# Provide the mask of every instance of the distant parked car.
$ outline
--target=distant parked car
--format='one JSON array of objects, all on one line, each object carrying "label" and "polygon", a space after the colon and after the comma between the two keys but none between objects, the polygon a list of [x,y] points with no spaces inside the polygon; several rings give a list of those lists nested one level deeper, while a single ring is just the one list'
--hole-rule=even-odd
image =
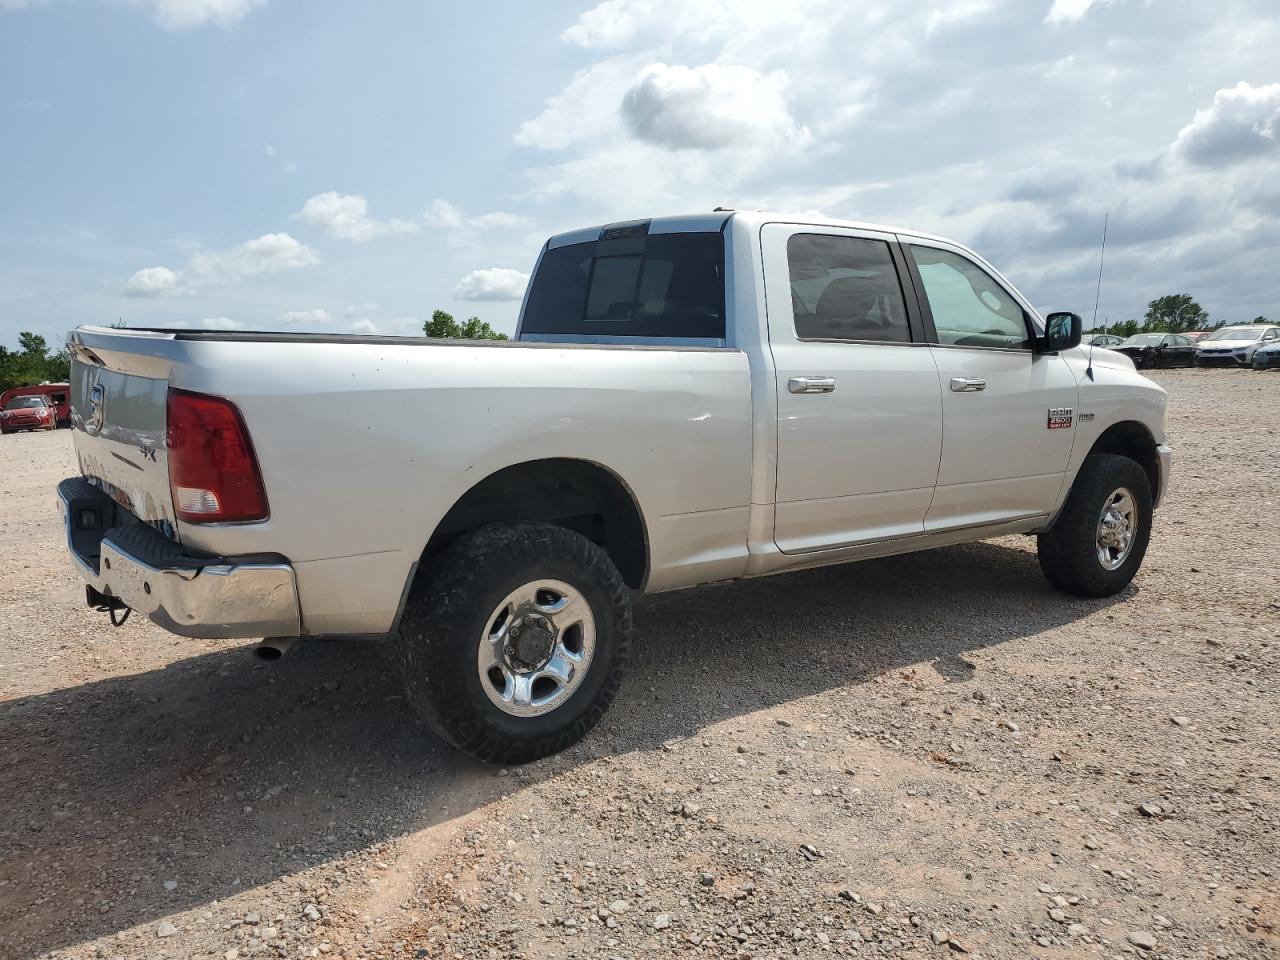
[{"label": "distant parked car", "polygon": [[1082,344],[1106,348],[1114,348],[1123,342],[1123,338],[1115,335],[1105,334],[1087,334],[1082,337]]},{"label": "distant parked car", "polygon": [[1255,351],[1261,346],[1270,344],[1280,340],[1280,326],[1266,324],[1255,324],[1224,327],[1214,331],[1196,346],[1196,366],[1218,365],[1249,366]]},{"label": "distant parked car", "polygon": [[11,399],[21,396],[43,396],[55,410],[58,426],[69,426],[71,414],[70,403],[70,383],[62,382],[60,383],[46,383],[14,387],[0,393],[0,410],[5,409]]},{"label": "distant parked car", "polygon": [[1211,331],[1189,331],[1183,334],[1183,335],[1194,342],[1198,342],[1207,337]]},{"label": "distant parked car", "polygon": [[1251,362],[1254,369],[1280,369],[1280,338],[1261,345],[1254,351]]},{"label": "distant parked car", "polygon": [[1145,333],[1129,337],[1119,345],[1111,348],[1131,358],[1138,369],[1182,366],[1189,367],[1195,364],[1196,348],[1192,341],[1180,334],[1157,333]]},{"label": "distant parked car", "polygon": [[55,408],[41,395],[12,397],[0,412],[0,433],[7,434],[25,430],[55,430],[57,426],[57,416]]}]

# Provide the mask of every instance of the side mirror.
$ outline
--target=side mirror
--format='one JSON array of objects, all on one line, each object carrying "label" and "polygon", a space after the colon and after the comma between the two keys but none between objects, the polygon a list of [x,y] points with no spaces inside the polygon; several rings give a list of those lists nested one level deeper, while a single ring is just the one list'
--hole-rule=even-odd
[{"label": "side mirror", "polygon": [[1046,319],[1046,334],[1039,339],[1038,348],[1039,352],[1052,353],[1077,347],[1081,342],[1083,331],[1083,321],[1079,315],[1069,312],[1055,312],[1048,315]]}]

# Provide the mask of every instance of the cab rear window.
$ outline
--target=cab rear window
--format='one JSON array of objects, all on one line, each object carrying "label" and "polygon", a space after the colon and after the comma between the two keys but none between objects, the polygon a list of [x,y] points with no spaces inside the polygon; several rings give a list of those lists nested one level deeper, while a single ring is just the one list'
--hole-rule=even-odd
[{"label": "cab rear window", "polygon": [[572,244],[545,251],[530,288],[521,327],[521,335],[598,336],[719,340],[725,337],[723,242],[720,232],[666,234]]}]

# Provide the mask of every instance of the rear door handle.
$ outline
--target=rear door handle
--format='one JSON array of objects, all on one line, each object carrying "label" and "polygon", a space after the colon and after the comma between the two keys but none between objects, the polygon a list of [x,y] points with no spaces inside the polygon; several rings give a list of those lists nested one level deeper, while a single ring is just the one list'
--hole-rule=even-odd
[{"label": "rear door handle", "polygon": [[836,380],[831,377],[810,377],[793,377],[788,380],[788,391],[793,394],[832,393],[836,387]]},{"label": "rear door handle", "polygon": [[958,377],[950,379],[950,389],[954,392],[974,392],[986,390],[987,383],[985,379],[979,378],[963,378]]}]

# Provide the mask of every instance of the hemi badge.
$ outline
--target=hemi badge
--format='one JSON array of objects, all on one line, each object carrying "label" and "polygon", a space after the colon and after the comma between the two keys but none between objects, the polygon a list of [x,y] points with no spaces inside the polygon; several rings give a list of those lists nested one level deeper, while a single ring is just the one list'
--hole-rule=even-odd
[{"label": "hemi badge", "polygon": [[1071,428],[1073,421],[1073,408],[1066,407],[1048,408],[1047,429],[1054,429]]}]

